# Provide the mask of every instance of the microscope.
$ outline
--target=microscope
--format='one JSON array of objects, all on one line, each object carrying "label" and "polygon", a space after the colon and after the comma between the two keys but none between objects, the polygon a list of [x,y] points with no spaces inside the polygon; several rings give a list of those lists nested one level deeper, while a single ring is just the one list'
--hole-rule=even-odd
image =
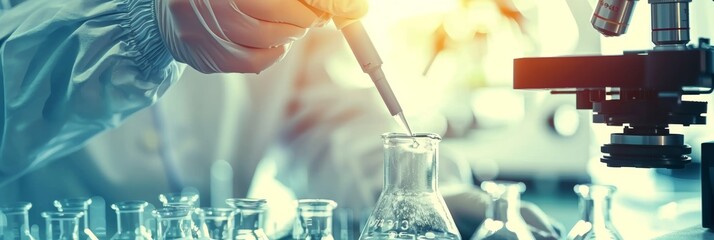
[{"label": "microscope", "polygon": [[[699,39],[697,45],[689,44],[689,5],[692,0],[648,0],[651,10],[651,38],[655,48],[639,51],[627,51],[620,55],[544,57],[514,59],[514,89],[550,89],[552,94],[574,94],[576,99],[576,109],[592,109],[593,122],[622,127],[622,133],[611,133],[610,142],[601,147],[602,156],[600,161],[610,167],[663,168],[678,169],[691,162],[691,147],[685,144],[683,134],[670,133],[670,124],[687,126],[706,123],[707,102],[685,101],[684,96],[712,93],[714,82],[714,50],[707,39]],[[592,26],[604,36],[617,36],[625,34],[637,0],[599,0],[591,20]],[[701,163],[702,195],[702,226],[706,229],[714,230],[714,142],[702,143]]]}]

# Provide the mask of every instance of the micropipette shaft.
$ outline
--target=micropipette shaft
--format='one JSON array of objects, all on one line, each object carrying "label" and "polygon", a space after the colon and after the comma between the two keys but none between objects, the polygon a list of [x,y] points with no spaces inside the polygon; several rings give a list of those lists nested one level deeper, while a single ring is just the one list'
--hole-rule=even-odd
[{"label": "micropipette shaft", "polygon": [[381,70],[382,61],[361,22],[357,21],[341,28],[341,30],[351,49],[363,71],[369,75],[392,116],[396,119],[399,124],[411,135],[413,134],[407,122],[400,105],[388,82],[382,68]]}]

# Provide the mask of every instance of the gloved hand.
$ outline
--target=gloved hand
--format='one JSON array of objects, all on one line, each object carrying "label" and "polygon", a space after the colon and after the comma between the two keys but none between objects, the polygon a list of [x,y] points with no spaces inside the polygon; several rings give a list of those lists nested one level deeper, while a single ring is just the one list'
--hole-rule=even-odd
[{"label": "gloved hand", "polygon": [[283,57],[287,52],[292,42],[304,36],[308,28],[324,25],[332,17],[338,17],[342,19],[358,19],[367,12],[367,0],[185,0],[156,0],[155,10],[161,36],[166,46],[177,61],[183,62],[204,73],[227,72],[246,72],[257,73],[268,67]]}]

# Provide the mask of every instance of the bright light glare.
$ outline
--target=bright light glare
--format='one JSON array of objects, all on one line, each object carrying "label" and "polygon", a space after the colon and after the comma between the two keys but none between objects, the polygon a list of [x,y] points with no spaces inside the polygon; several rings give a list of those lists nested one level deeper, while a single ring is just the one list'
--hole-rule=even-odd
[{"label": "bright light glare", "polygon": [[553,117],[553,123],[555,131],[560,135],[565,137],[569,137],[575,135],[579,127],[579,116],[574,106],[570,105],[562,105],[555,110]]},{"label": "bright light glare", "polygon": [[676,219],[678,210],[679,208],[677,203],[675,202],[670,202],[660,207],[657,212],[658,218],[658,219],[665,220],[671,220]]},{"label": "bright light glare", "polygon": [[[574,18],[568,6],[566,1],[538,1],[538,38],[540,45],[541,56],[550,56],[571,54],[579,39],[578,27]],[[587,17],[585,16],[577,16],[580,17]]]},{"label": "bright light glare", "polygon": [[473,93],[471,100],[472,111],[474,112],[479,123],[483,127],[496,127],[512,125],[520,122],[525,116],[525,101],[522,95],[509,89],[490,88],[479,90]]}]

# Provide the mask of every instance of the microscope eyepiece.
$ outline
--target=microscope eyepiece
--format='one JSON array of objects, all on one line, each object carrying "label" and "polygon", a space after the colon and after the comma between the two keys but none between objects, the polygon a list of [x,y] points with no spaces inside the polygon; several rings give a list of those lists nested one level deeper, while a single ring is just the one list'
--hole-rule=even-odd
[{"label": "microscope eyepiece", "polygon": [[594,28],[602,34],[606,36],[620,36],[626,32],[637,0],[599,0],[592,17],[591,22]]}]

